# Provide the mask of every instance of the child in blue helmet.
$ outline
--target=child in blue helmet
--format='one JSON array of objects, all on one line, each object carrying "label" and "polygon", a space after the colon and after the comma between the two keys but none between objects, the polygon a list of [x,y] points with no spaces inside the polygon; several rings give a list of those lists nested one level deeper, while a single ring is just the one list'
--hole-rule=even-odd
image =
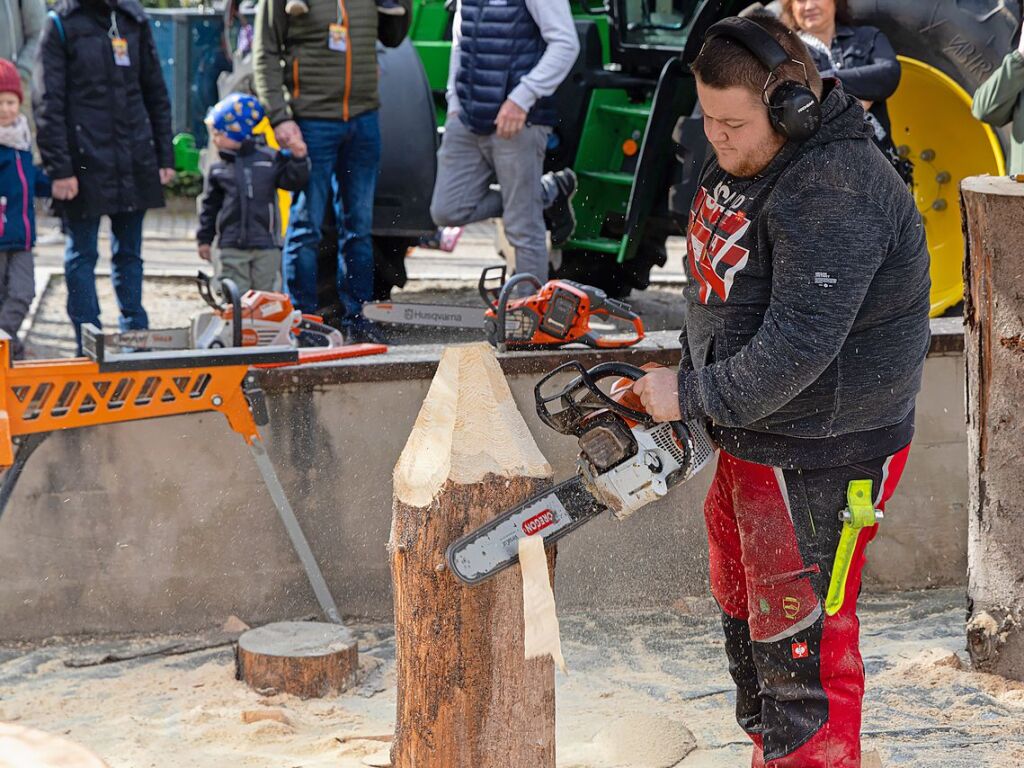
[{"label": "child in blue helmet", "polygon": [[206,171],[203,192],[198,201],[199,225],[197,232],[198,253],[202,259],[213,262],[217,279],[230,277],[243,293],[248,290],[276,290],[280,288],[281,238],[277,199],[277,188],[295,192],[304,188],[309,179],[310,165],[304,147],[276,151],[253,140],[253,130],[264,117],[264,111],[258,100],[250,94],[232,93],[211,108],[205,121],[220,157]]}]

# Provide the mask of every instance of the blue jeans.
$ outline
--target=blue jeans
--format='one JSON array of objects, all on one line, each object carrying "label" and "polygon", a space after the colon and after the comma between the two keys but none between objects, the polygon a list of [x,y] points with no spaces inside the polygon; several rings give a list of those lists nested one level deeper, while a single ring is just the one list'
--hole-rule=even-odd
[{"label": "blue jeans", "polygon": [[283,251],[283,275],[286,289],[296,307],[304,312],[314,313],[318,310],[317,289],[317,254],[323,220],[329,199],[333,207],[338,233],[337,293],[341,303],[343,325],[351,326],[360,323],[362,304],[372,299],[374,262],[371,234],[374,196],[381,152],[381,139],[377,111],[369,111],[348,121],[330,120],[297,120],[313,164],[307,187],[294,196]]},{"label": "blue jeans", "polygon": [[[100,312],[95,283],[95,269],[98,259],[98,233],[100,217],[82,219],[66,218],[64,224],[66,237],[65,260],[65,278],[67,289],[67,312],[74,326],[78,355],[82,354],[81,326],[87,323],[100,327]],[[119,323],[122,331],[148,328],[148,316],[142,305],[143,263],[141,255],[143,222],[145,210],[111,214],[112,256],[111,278],[121,315]]]}]

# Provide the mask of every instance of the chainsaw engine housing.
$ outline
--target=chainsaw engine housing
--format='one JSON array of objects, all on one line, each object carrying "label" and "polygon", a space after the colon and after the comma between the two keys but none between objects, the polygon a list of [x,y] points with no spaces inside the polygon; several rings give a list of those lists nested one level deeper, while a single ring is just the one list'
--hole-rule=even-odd
[{"label": "chainsaw engine housing", "polygon": [[581,451],[579,471],[589,490],[620,519],[665,495],[673,487],[687,480],[706,466],[714,455],[714,449],[705,429],[699,422],[656,423],[650,426],[636,425],[631,428],[619,417],[598,420],[579,439]]}]

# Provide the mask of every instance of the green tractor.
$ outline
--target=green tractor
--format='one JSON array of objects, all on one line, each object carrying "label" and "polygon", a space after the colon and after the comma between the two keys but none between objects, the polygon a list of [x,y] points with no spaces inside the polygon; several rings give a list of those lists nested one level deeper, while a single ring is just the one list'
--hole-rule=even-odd
[{"label": "green tractor", "polygon": [[[711,23],[749,7],[749,0],[604,0],[603,4],[581,0],[572,4],[582,50],[573,71],[556,94],[561,117],[549,144],[547,168],[573,167],[580,180],[574,204],[579,226],[557,261],[555,274],[599,286],[618,297],[648,286],[652,267],[666,263],[666,238],[681,234],[706,150],[693,79],[687,67]],[[903,62],[903,81],[889,104],[896,144],[915,164],[915,195],[925,220],[932,261],[932,312],[938,315],[959,303],[963,292],[961,269],[963,250],[957,185],[965,175],[1006,173],[1001,137],[970,115],[970,95],[1011,48],[1020,25],[1020,6],[1013,0],[849,0],[855,22],[875,25],[888,34]],[[439,124],[443,122],[454,3],[450,0],[414,0],[411,39],[425,69]]]}]

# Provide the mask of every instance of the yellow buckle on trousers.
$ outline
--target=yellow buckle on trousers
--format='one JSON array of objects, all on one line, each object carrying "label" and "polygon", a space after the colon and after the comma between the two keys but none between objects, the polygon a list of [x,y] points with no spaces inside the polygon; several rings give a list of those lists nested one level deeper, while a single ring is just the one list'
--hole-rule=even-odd
[{"label": "yellow buckle on trousers", "polygon": [[825,605],[826,615],[835,615],[843,606],[848,578],[860,532],[863,528],[875,525],[884,518],[883,511],[874,508],[872,490],[872,480],[851,480],[848,485],[847,498],[847,506],[839,513],[843,526],[833,566],[831,579]]}]

